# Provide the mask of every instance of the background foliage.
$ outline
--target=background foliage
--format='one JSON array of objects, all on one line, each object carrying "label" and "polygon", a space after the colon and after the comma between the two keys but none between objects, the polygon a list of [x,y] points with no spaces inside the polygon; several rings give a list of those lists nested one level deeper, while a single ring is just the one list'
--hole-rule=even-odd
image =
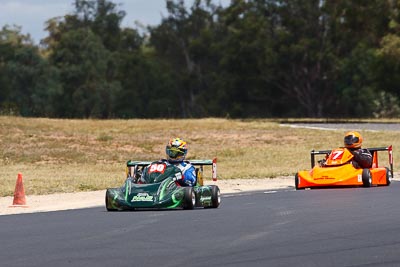
[{"label": "background foliage", "polygon": [[229,6],[223,7],[210,0],[195,0],[192,6],[186,7],[183,0],[166,0],[168,13],[159,25],[142,29],[120,27],[126,12],[112,1],[102,0],[74,0],[74,12],[57,18],[49,18],[46,25],[48,36],[37,45],[33,43],[29,35],[22,35],[18,26],[4,25],[0,32],[0,114],[10,115],[67,118],[136,118],[261,117],[265,118],[280,117],[398,117],[400,113],[399,103],[400,67],[400,0],[232,0]]}]

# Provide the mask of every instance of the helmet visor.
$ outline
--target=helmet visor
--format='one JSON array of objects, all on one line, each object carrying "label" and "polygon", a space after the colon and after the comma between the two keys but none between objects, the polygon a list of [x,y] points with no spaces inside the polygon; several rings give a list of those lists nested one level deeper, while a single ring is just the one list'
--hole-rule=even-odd
[{"label": "helmet visor", "polygon": [[180,148],[172,147],[167,147],[166,152],[169,157],[174,159],[185,155],[185,152],[179,149]]},{"label": "helmet visor", "polygon": [[344,141],[345,145],[351,146],[352,145],[359,142],[359,138],[357,136],[349,135],[347,136],[345,136]]}]

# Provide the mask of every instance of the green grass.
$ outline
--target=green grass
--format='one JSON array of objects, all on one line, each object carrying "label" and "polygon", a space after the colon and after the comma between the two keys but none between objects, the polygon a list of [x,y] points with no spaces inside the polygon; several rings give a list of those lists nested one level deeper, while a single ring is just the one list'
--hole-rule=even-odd
[{"label": "green grass", "polygon": [[[9,117],[2,116],[0,120],[0,196],[8,196],[13,194],[18,172],[23,174],[25,190],[26,194],[46,194],[58,192],[66,192],[98,190],[121,185],[124,180],[126,160],[154,160],[165,157],[165,146],[169,138],[178,136],[188,141],[189,146],[188,159],[205,159],[218,158],[218,179],[249,178],[261,178],[294,175],[297,171],[310,168],[310,149],[331,149],[342,145],[344,130],[317,130],[283,127],[278,121],[268,120],[192,119],[170,120],[80,120]],[[398,167],[396,149],[400,147],[398,132],[383,132],[361,131],[364,138],[364,147],[384,146],[392,144],[394,148],[395,171]],[[386,163],[388,157],[384,154],[379,163]],[[210,177],[211,171],[207,168],[206,179]],[[286,122],[294,122],[291,118]]]}]

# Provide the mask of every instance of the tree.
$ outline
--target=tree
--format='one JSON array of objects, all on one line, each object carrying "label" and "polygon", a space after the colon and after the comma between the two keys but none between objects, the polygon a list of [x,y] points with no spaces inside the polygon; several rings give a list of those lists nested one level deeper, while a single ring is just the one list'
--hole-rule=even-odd
[{"label": "tree", "polygon": [[121,34],[120,23],[125,15],[125,11],[118,11],[114,3],[104,0],[75,0],[75,12],[60,18],[55,18],[48,21],[46,26],[50,36],[42,41],[51,62],[59,69],[63,86],[64,94],[58,101],[58,116],[75,117],[88,117],[107,118],[113,116],[113,112],[116,105],[117,94],[121,89],[120,83],[116,78],[118,74],[118,64],[116,60],[119,47],[121,43]]},{"label": "tree", "polygon": [[83,27],[89,27],[95,34],[101,38],[104,46],[107,50],[114,51],[118,49],[120,43],[121,23],[127,12],[117,9],[117,5],[110,1],[104,0],[75,0],[75,15]]},{"label": "tree", "polygon": [[[400,1],[389,1],[390,7],[390,13],[387,17],[390,19],[387,26],[389,28],[383,33],[384,35],[380,41],[379,47],[375,51],[375,61],[371,70],[371,74],[374,84],[375,91],[381,91],[380,95],[382,99],[400,99],[400,93],[399,87],[400,83],[400,63],[399,65],[400,57]],[[391,100],[392,103],[396,101]]]},{"label": "tree", "polygon": [[376,89],[374,78],[375,76],[374,66],[377,62],[375,52],[379,45],[381,39],[388,30],[391,9],[389,1],[374,0],[367,2],[359,0],[355,1],[326,1],[326,12],[331,16],[330,23],[330,40],[333,45],[336,58],[337,77],[335,80],[335,90],[337,93],[336,108],[331,108],[331,113],[342,116],[363,117],[369,117],[373,115],[374,105],[374,99],[378,97],[380,89]]},{"label": "tree", "polygon": [[108,80],[108,67],[112,61],[111,54],[103,45],[102,41],[89,29],[82,28],[77,30],[68,32],[63,35],[57,48],[53,53],[51,57],[52,62],[60,70],[60,78],[63,84],[64,94],[59,100],[59,104],[58,115],[65,117],[82,117],[107,118],[111,116],[115,103],[115,96],[120,87],[118,81]]},{"label": "tree", "polygon": [[217,7],[211,4],[209,0],[205,1],[195,0],[189,12],[185,7],[183,0],[177,1],[167,0],[168,17],[164,18],[160,26],[150,29],[151,36],[150,41],[150,45],[155,48],[156,56],[160,57],[170,66],[173,71],[179,92],[174,97],[179,99],[181,114],[180,116],[185,117],[199,116],[204,115],[203,108],[199,104],[198,98],[203,92],[207,91],[207,83],[203,74],[210,70],[201,68],[206,64],[204,58],[208,58],[207,48],[204,43],[214,25],[213,17]]},{"label": "tree", "polygon": [[61,93],[59,84],[53,69],[48,63],[40,54],[38,47],[34,46],[30,36],[20,34],[20,27],[12,28],[5,26],[0,33],[0,85],[2,89],[0,95],[0,102],[4,113],[19,114],[26,116],[50,116],[55,115],[51,105],[46,105],[44,102],[52,100]]},{"label": "tree", "polygon": [[179,103],[174,96],[178,85],[173,81],[171,72],[164,62],[155,57],[153,49],[143,46],[143,39],[139,36],[137,32],[130,29],[125,29],[122,33],[122,42],[117,55],[118,67],[118,74],[117,78],[121,83],[122,88],[117,97],[116,115],[123,118],[136,117],[142,118],[165,117],[180,117],[179,107]]}]

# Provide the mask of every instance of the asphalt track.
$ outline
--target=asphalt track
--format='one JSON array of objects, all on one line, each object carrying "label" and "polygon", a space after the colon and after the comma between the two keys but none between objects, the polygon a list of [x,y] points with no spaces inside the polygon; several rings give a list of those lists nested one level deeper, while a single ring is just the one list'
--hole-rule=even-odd
[{"label": "asphalt track", "polygon": [[164,266],[327,266],[400,266],[400,181],[394,182],[388,187],[325,189],[296,191],[292,189],[241,194],[223,195],[221,205],[218,209],[168,210],[129,212],[106,212],[104,207],[56,212],[0,216],[0,235],[1,239],[0,266]]},{"label": "asphalt track", "polygon": [[[43,213],[0,216],[0,266],[166,266],[325,266],[400,266],[400,182],[395,181],[388,187],[327,189],[315,190],[282,190],[241,194],[223,195],[220,209],[198,209],[191,211],[182,211],[105,212],[104,207]],[[396,131],[400,129],[399,124],[372,126],[363,124],[358,128],[368,130],[387,130]],[[320,125],[304,125],[308,127],[320,127]],[[351,126],[347,125],[342,127],[335,125],[336,129]]]}]

